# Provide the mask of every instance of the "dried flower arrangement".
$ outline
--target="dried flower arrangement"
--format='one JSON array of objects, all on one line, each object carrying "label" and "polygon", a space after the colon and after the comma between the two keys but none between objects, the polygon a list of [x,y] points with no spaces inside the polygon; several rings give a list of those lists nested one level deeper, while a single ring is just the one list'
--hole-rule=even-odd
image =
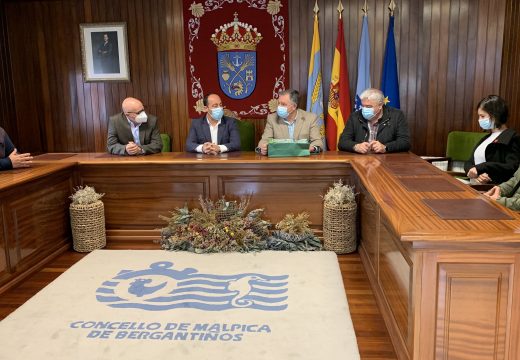
[{"label": "dried flower arrangement", "polygon": [[270,236],[269,228],[272,223],[262,219],[264,209],[257,209],[247,212],[250,198],[243,198],[239,201],[226,201],[224,197],[216,202],[199,197],[200,209],[194,209],[190,211],[186,205],[171,212],[171,217],[159,216],[168,222],[168,226],[162,229],[160,243],[162,248],[168,250],[183,250],[199,253],[222,252],[242,252],[266,250],[321,250],[321,243],[309,227],[308,214],[303,213],[296,216],[290,214],[276,225],[277,230]]},{"label": "dried flower arrangement", "polygon": [[217,252],[238,252],[255,251],[265,249],[265,239],[269,232],[270,223],[262,219],[263,209],[255,209],[246,214],[246,210],[250,199],[242,198],[240,202],[232,201],[227,201],[223,198],[214,203],[210,200],[204,200],[199,196],[201,209],[194,209],[190,211],[186,205],[173,211],[171,218],[160,216],[168,222],[168,226],[162,229],[160,242],[163,249],[170,250],[184,250],[198,253]]},{"label": "dried flower arrangement", "polygon": [[96,202],[102,198],[105,195],[97,193],[93,187],[85,186],[78,186],[75,190],[74,194],[69,197],[72,201],[72,204],[77,205],[85,205],[92,204]]},{"label": "dried flower arrangement", "polygon": [[295,216],[292,214],[288,214],[275,226],[276,230],[269,237],[267,241],[267,248],[271,250],[296,251],[296,250],[305,251],[321,250],[322,246],[320,239],[316,237],[314,233],[310,227],[309,214],[304,212]]},{"label": "dried flower arrangement", "polygon": [[348,184],[343,185],[341,178],[338,182],[334,182],[333,186],[329,189],[323,198],[325,203],[332,206],[340,206],[354,202],[355,202],[355,197],[354,188]]}]

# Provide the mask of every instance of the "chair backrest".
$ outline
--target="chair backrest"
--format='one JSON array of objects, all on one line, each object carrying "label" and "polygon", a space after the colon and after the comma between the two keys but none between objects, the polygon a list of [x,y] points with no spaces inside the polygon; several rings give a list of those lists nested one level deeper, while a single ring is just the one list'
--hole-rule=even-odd
[{"label": "chair backrest", "polygon": [[162,147],[162,152],[171,152],[171,139],[169,135],[165,133],[161,133]]},{"label": "chair backrest", "polygon": [[246,121],[240,120],[236,120],[239,129],[241,142],[241,146],[240,151],[254,151],[255,147],[255,128],[253,123]]},{"label": "chair backrest", "polygon": [[471,157],[472,151],[476,145],[482,138],[488,134],[487,132],[473,132],[457,131],[453,131],[448,134],[447,141],[446,156],[449,157],[454,161],[467,161]]},{"label": "chair backrest", "polygon": [[255,128],[253,123],[241,119],[238,113],[232,110],[225,108],[224,111],[224,115],[235,119],[237,123],[238,128],[239,128],[241,144],[240,151],[254,151],[256,146],[255,141]]}]

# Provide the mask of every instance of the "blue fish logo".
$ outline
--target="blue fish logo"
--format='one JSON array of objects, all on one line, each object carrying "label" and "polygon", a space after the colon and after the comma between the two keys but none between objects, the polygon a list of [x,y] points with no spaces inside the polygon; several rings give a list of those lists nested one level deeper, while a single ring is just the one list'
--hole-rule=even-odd
[{"label": "blue fish logo", "polygon": [[113,279],[103,282],[96,292],[96,297],[98,301],[114,308],[136,308],[151,311],[161,311],[179,308],[190,308],[208,311],[219,311],[238,308],[247,308],[265,311],[281,311],[288,308],[288,275],[270,275],[255,273],[245,273],[230,275],[204,274],[193,268],[188,268],[181,270],[173,269],[173,262],[162,261],[151,264],[148,269],[138,270],[121,270]]}]

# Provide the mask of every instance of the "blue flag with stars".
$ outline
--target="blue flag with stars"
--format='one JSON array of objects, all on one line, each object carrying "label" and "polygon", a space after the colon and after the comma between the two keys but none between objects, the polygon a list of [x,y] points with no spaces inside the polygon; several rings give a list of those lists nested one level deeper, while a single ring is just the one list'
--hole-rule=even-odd
[{"label": "blue flag with stars", "polygon": [[394,16],[390,16],[390,21],[388,31],[383,64],[382,80],[381,89],[385,96],[385,104],[398,109],[400,108],[398,73],[394,32]]}]

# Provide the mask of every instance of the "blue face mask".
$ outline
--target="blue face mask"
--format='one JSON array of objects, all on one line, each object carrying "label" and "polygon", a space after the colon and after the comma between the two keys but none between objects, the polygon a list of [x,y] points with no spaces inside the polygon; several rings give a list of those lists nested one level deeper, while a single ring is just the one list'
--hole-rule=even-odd
[{"label": "blue face mask", "polygon": [[287,118],[289,115],[287,107],[283,106],[278,106],[277,109],[277,114],[280,118],[287,119]]},{"label": "blue face mask", "polygon": [[217,107],[219,108],[213,108],[209,111],[211,111],[211,117],[216,120],[219,121],[223,116],[224,112],[222,107]]},{"label": "blue face mask", "polygon": [[479,120],[479,124],[481,128],[485,130],[489,130],[493,128],[494,124],[494,122],[489,119],[491,118],[480,118]]},{"label": "blue face mask", "polygon": [[375,116],[375,112],[373,108],[363,107],[362,108],[362,115],[366,120],[370,120]]}]

